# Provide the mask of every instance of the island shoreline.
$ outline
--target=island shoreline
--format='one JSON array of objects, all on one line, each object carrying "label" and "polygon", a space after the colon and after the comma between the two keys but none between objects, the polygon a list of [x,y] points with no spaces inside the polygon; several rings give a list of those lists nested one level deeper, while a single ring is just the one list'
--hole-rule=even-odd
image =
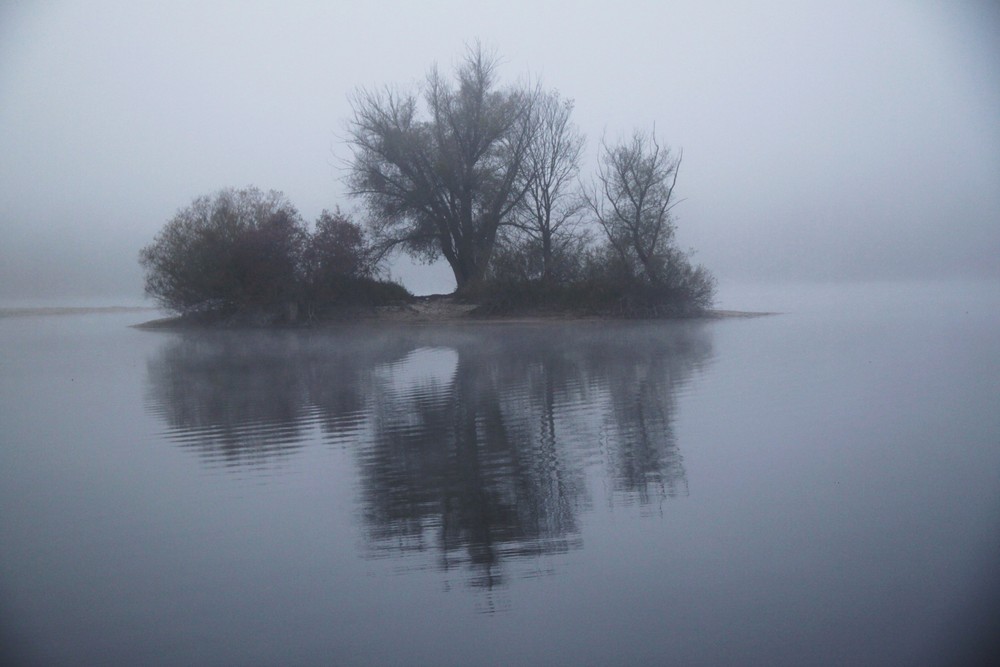
[{"label": "island shoreline", "polygon": [[474,312],[479,308],[479,304],[467,304],[434,297],[419,297],[414,303],[361,309],[345,309],[334,316],[294,322],[267,324],[256,324],[236,319],[207,320],[181,315],[156,319],[132,325],[133,328],[148,330],[280,329],[286,330],[317,329],[342,326],[397,325],[433,326],[438,325],[525,325],[604,322],[671,321],[687,321],[758,318],[779,315],[775,312],[710,309],[698,314],[681,316],[643,317],[628,317],[553,310],[516,313],[485,314]]}]

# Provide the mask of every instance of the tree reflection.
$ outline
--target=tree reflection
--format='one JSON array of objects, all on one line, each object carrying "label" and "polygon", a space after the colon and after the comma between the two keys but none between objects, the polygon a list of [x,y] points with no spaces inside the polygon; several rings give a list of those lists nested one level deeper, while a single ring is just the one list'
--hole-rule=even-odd
[{"label": "tree reflection", "polygon": [[146,400],[169,423],[171,437],[183,446],[197,451],[206,462],[228,465],[266,465],[275,458],[285,456],[302,446],[302,427],[305,402],[297,370],[288,364],[284,346],[275,344],[272,338],[250,333],[239,336],[230,333],[216,336],[189,336],[167,345],[158,356],[148,362],[149,391]]},{"label": "tree reflection", "polygon": [[682,328],[663,338],[655,329],[640,326],[617,334],[614,341],[596,340],[588,356],[593,366],[593,374],[607,384],[610,408],[606,416],[609,475],[616,490],[645,504],[655,497],[683,495],[687,493],[686,475],[672,426],[677,390],[688,381],[693,370],[704,364],[710,356],[709,345],[704,337]]},{"label": "tree reflection", "polygon": [[147,362],[147,405],[167,422],[169,438],[194,451],[208,464],[232,467],[268,467],[302,447],[318,406],[324,406],[335,430],[345,427],[337,421],[363,412],[365,402],[360,372],[409,349],[405,339],[365,338],[333,332],[321,337],[300,332],[208,331],[189,333],[172,340]]},{"label": "tree reflection", "polygon": [[677,391],[711,356],[711,342],[701,324],[661,323],[502,325],[372,331],[348,328],[324,332],[211,332],[174,339],[149,364],[149,404],[166,419],[173,437],[208,461],[236,465],[266,465],[294,452],[309,440],[346,445],[356,454],[361,491],[362,525],[370,555],[377,557],[421,553],[432,556],[436,568],[460,571],[474,587],[495,588],[509,576],[509,565],[530,556],[565,552],[581,545],[579,516],[593,503],[587,480],[598,469],[609,479],[610,501],[644,505],[688,491],[685,471],[672,426]]},{"label": "tree reflection", "polygon": [[542,440],[531,427],[533,412],[506,368],[506,356],[492,352],[482,339],[451,338],[458,355],[452,379],[447,385],[425,385],[413,391],[385,392],[373,409],[377,430],[361,472],[364,480],[366,519],[372,545],[377,550],[439,549],[441,568],[449,569],[465,563],[474,571],[473,584],[491,587],[502,582],[501,563],[504,558],[565,551],[578,544],[577,517],[583,495],[582,468],[565,459],[573,453],[556,450],[554,439]]}]

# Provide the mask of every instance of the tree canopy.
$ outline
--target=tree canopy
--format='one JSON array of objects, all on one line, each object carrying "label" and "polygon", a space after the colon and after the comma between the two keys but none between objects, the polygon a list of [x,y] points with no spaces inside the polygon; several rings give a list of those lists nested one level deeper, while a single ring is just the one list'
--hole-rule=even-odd
[{"label": "tree canopy", "polygon": [[498,58],[477,47],[469,51],[449,81],[434,67],[427,76],[422,106],[416,94],[391,90],[361,91],[353,98],[354,117],[350,125],[349,142],[354,153],[349,180],[352,192],[363,198],[372,216],[377,241],[384,252],[400,247],[431,260],[442,255],[451,266],[459,290],[481,280],[490,263],[499,227],[522,200],[526,186],[523,176],[525,156],[533,138],[532,107],[535,97],[532,91],[516,87],[500,88],[497,75]]}]

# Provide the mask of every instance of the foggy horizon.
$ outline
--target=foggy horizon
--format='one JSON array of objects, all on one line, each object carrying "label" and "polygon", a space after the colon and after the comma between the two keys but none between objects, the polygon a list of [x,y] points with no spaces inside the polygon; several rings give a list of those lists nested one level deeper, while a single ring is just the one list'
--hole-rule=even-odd
[{"label": "foggy horizon", "polygon": [[[572,14],[555,4],[502,3],[471,7],[449,1],[418,8],[397,4],[225,3],[148,7],[116,2],[48,4],[6,4],[0,15],[0,301],[140,300],[143,288],[138,253],[178,210],[198,196],[247,185],[284,191],[310,225],[324,208],[362,212],[343,185],[350,94],[361,87],[416,88],[434,63],[447,73],[476,39],[499,54],[503,82],[536,81],[576,102],[572,119],[588,137],[581,177],[591,177],[602,135],[612,141],[634,129],[648,130],[685,155],[677,187],[683,202],[676,208],[678,240],[725,285],[744,282],[1000,279],[1000,9],[988,2],[918,6],[903,2],[741,5],[737,3],[578,4]],[[455,285],[447,265],[418,266],[400,256],[390,274],[416,293],[450,291]]]}]

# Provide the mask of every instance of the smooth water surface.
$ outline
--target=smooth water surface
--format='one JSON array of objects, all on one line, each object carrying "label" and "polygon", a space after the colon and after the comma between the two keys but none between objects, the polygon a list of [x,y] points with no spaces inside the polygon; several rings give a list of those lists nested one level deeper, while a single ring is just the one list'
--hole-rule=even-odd
[{"label": "smooth water surface", "polygon": [[954,664],[982,653],[996,625],[1000,526],[1000,291],[996,285],[949,284],[784,290],[750,306],[785,312],[775,317],[694,322],[495,324],[402,328],[342,327],[321,331],[144,332],[126,326],[144,318],[137,313],[0,317],[0,636],[7,657],[44,665],[595,664]]}]

